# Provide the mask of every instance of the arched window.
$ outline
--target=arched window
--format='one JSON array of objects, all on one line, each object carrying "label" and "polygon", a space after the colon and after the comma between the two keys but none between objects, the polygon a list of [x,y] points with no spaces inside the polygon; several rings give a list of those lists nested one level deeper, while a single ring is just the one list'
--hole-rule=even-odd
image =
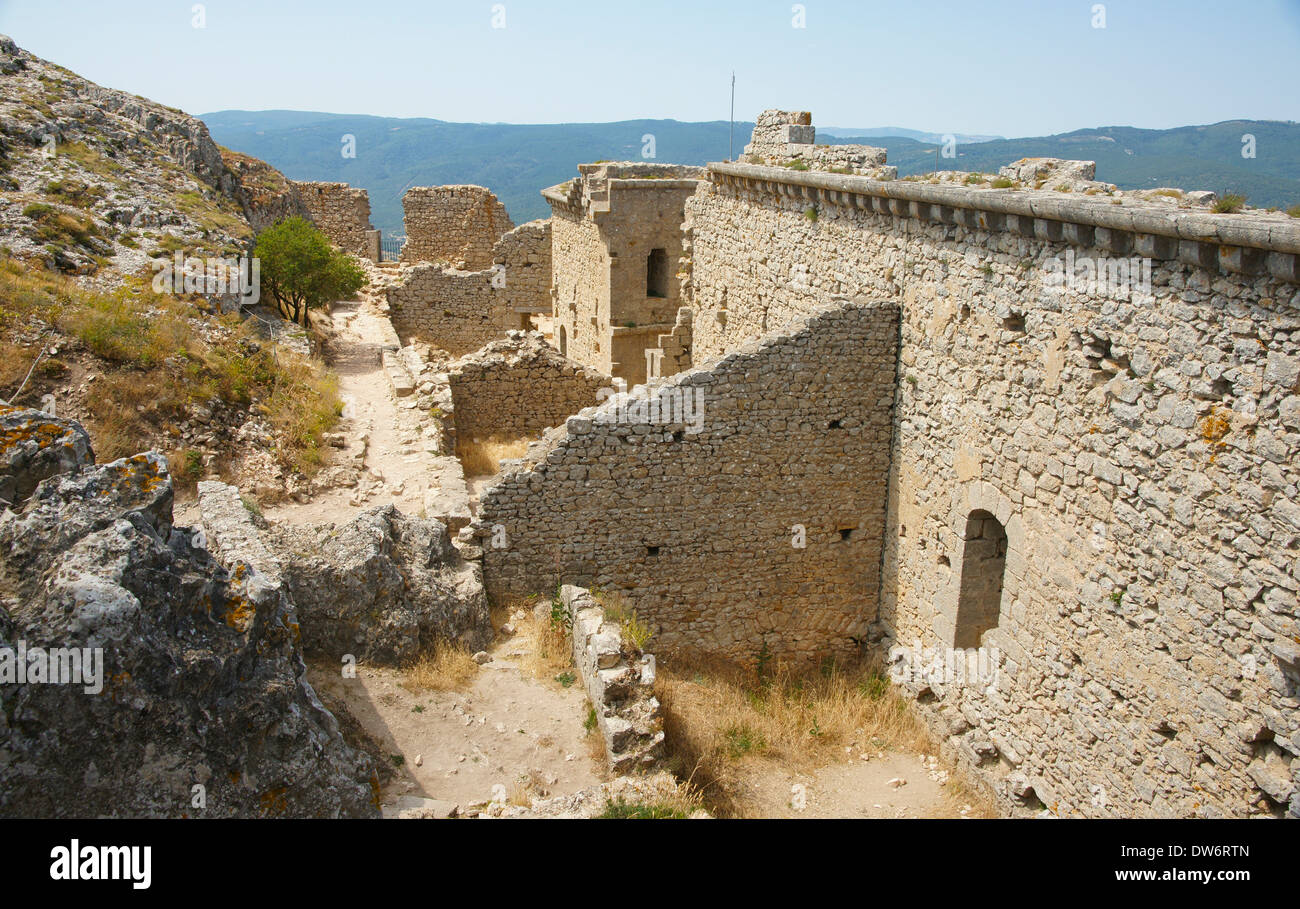
[{"label": "arched window", "polygon": [[561,355],[567,356],[567,336],[565,326],[560,326],[559,331],[559,351]]},{"label": "arched window", "polygon": [[969,515],[966,525],[955,633],[953,646],[957,649],[979,648],[985,633],[999,624],[1007,546],[1007,535],[1001,523],[988,511],[977,509]]}]

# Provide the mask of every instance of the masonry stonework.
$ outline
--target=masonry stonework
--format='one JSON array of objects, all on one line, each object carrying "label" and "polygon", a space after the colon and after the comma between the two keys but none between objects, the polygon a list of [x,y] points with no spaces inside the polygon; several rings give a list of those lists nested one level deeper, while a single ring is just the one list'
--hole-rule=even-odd
[{"label": "masonry stonework", "polygon": [[502,203],[486,188],[474,185],[449,185],[429,187],[412,187],[403,196],[404,222],[407,238],[401,252],[402,262],[443,262],[462,270],[477,271],[489,267],[493,261],[493,249],[500,238],[514,227]]},{"label": "masonry stonework", "polygon": [[459,439],[485,438],[492,435],[511,437],[537,436],[546,429],[561,425],[567,417],[597,403],[600,390],[609,388],[610,378],[560,355],[544,341],[539,333],[511,332],[507,338],[489,343],[479,351],[455,361],[448,371],[454,406],[456,434]]},{"label": "masonry stonework", "polygon": [[416,338],[437,346],[457,356],[472,352],[520,325],[519,318],[499,284],[500,272],[496,270],[464,271],[436,263],[422,263],[402,267],[399,282],[384,289],[393,326],[403,339]]},{"label": "masonry stonework", "polygon": [[372,250],[369,199],[366,190],[351,187],[343,183],[289,181],[295,190],[312,223],[334,243],[346,252],[369,258]]},{"label": "masonry stonework", "polygon": [[682,251],[683,202],[697,189],[704,170],[687,166],[626,162],[579,165],[580,178],[542,191],[553,210],[553,320],[557,345],[567,356],[634,385],[647,380],[646,350],[658,348],[659,336],[673,331],[682,298],[678,274]]},{"label": "masonry stonework", "polygon": [[[466,532],[483,540],[485,575],[495,601],[554,590],[557,582],[593,585],[618,595],[652,626],[658,648],[720,656],[751,665],[761,654],[807,662],[827,654],[849,655],[876,617],[896,357],[897,309],[891,303],[838,303],[814,310],[801,323],[726,355],[707,369],[696,368],[582,411],[532,446],[522,462],[505,461],[501,478],[482,494],[478,519]],[[496,530],[504,531],[505,546],[490,545]]]},{"label": "masonry stonework", "polygon": [[[980,643],[999,659],[996,683],[988,686],[913,679],[910,687],[951,753],[1009,807],[1046,804],[1064,815],[1229,816],[1300,811],[1300,643],[1296,598],[1300,583],[1297,449],[1300,438],[1300,297],[1296,269],[1300,230],[1282,217],[1171,212],[1045,192],[962,189],[714,164],[712,182],[687,203],[696,361],[716,357],[838,296],[864,294],[902,301],[900,363],[878,629],[881,652],[892,646],[950,647],[967,639],[963,587],[998,545],[1004,546],[1002,583]],[[1090,286],[1060,279],[1062,261],[1087,274],[1115,274],[1119,259],[1132,266],[1131,281]]]}]

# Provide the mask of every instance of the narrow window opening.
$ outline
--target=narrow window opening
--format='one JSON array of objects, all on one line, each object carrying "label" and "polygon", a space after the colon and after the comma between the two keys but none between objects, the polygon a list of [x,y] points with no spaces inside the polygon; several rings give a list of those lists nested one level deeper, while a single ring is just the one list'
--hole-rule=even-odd
[{"label": "narrow window opening", "polygon": [[961,565],[961,578],[953,647],[960,649],[981,647],[984,634],[999,625],[1007,544],[1007,536],[1000,522],[986,510],[975,510],[969,515],[966,526],[964,552]]},{"label": "narrow window opening", "polygon": [[656,248],[651,250],[647,260],[647,288],[646,293],[647,297],[664,298],[668,297],[668,266],[666,248]]}]

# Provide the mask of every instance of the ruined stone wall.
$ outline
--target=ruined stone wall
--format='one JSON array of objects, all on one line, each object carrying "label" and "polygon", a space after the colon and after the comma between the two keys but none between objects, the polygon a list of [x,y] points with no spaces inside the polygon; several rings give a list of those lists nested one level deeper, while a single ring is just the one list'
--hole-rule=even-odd
[{"label": "ruined stone wall", "polygon": [[806,170],[831,171],[840,173],[869,175],[881,179],[895,179],[898,168],[886,165],[886,149],[854,144],[817,145],[811,113],[806,111],[765,110],[758,115],[750,143],[744,148],[744,160],[752,164],[792,166]]},{"label": "ruined stone wall", "polygon": [[610,378],[559,355],[538,333],[511,332],[508,338],[490,343],[482,349],[453,363],[448,372],[453,397],[456,432],[459,439],[480,438],[495,434],[510,437],[534,436],[549,428],[560,425],[569,416],[598,402],[597,391],[610,385]]},{"label": "ruined stone wall", "polygon": [[577,212],[553,206],[552,227],[552,299],[554,318],[554,334],[558,349],[568,357],[609,375],[612,368],[611,345],[599,329],[609,324],[609,263],[608,252],[594,223]]},{"label": "ruined stone wall", "polygon": [[403,337],[424,340],[458,356],[478,349],[489,341],[501,338],[509,330],[529,327],[532,315],[550,312],[551,258],[551,225],[549,220],[536,220],[511,230],[489,249],[488,264],[473,272],[449,266],[444,262],[426,262],[404,266],[398,278],[384,288],[394,326]]},{"label": "ruined stone wall", "polygon": [[401,251],[402,262],[444,262],[463,270],[475,271],[487,268],[493,261],[493,248],[503,235],[515,227],[502,204],[487,188],[474,185],[449,185],[430,187],[412,187],[403,195],[404,223],[407,239]]},{"label": "ruined stone wall", "polygon": [[[565,584],[560,590],[561,602],[570,619],[574,663],[595,713],[597,727],[602,737],[610,769],[616,773],[653,770],[665,757],[662,709],[654,693],[656,662],[654,655],[643,653],[624,631],[618,607],[609,608],[586,589]],[[539,621],[551,621],[550,604],[545,601],[537,607]]]},{"label": "ruined stone wall", "polygon": [[[880,611],[881,647],[949,648],[960,635],[962,574],[981,570],[968,529],[994,519],[1006,535],[998,624],[982,637],[998,668],[992,684],[900,674],[954,757],[1010,806],[1046,806],[1059,815],[1226,816],[1300,811],[1296,776],[1300,751],[1300,561],[1300,467],[1300,290],[1296,264],[1300,227],[1271,215],[1203,215],[1036,192],[987,192],[717,165],[718,185],[689,201],[696,363],[711,359],[837,295],[896,296],[902,300],[900,365]],[[1091,289],[1055,279],[1060,261],[1101,265],[1131,256],[1147,258],[1151,297],[1132,297],[1120,285]]]},{"label": "ruined stone wall", "polygon": [[689,166],[627,162],[579,165],[580,179],[548,189],[543,194],[552,205],[555,223],[553,273],[556,333],[564,327],[566,355],[635,385],[647,379],[645,349],[655,347],[659,335],[671,332],[682,300],[679,270],[682,253],[682,227],[684,202],[695,190],[704,170]]},{"label": "ruined stone wall", "polygon": [[345,183],[289,181],[297,193],[313,224],[333,242],[346,252],[368,257],[371,245],[367,236],[370,229],[370,207],[367,190],[352,187]]},{"label": "ruined stone wall", "polygon": [[516,227],[502,236],[492,251],[492,264],[503,269],[500,279],[514,311],[522,315],[551,313],[551,223],[549,219],[538,219]]},{"label": "ruined stone wall", "polygon": [[385,288],[391,321],[402,339],[420,339],[456,355],[472,352],[520,325],[520,317],[514,310],[505,289],[500,286],[501,273],[494,269],[466,272],[431,262],[403,267],[400,283]]},{"label": "ruined stone wall", "polygon": [[[620,597],[654,629],[657,650],[702,652],[750,666],[763,656],[801,660],[856,651],[855,641],[876,618],[896,356],[897,307],[886,303],[844,303],[818,310],[788,331],[729,354],[708,369],[695,369],[578,413],[529,448],[528,455],[482,494],[478,519],[467,531],[482,541],[486,585],[496,602],[554,590],[557,582],[593,585]],[[648,409],[652,400],[674,402],[672,413],[655,418]],[[681,419],[685,399],[700,418]]]}]

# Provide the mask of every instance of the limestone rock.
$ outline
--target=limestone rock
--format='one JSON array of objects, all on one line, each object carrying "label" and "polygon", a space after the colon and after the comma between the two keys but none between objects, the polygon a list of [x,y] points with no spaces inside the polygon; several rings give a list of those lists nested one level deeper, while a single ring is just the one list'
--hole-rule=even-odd
[{"label": "limestone rock", "polygon": [[[172,525],[172,486],[161,455],[153,452],[97,466],[82,462],[78,473],[52,476],[40,483],[21,509],[0,516],[0,648],[52,648],[79,648],[92,671],[77,684],[6,683],[0,687],[0,815],[86,817],[377,816],[372,761],[350,748],[305,677],[293,607],[283,589],[243,565],[229,572]],[[74,423],[32,413],[29,420],[58,428],[58,438],[84,439],[85,432]],[[204,808],[194,807],[195,786],[203,786]]]},{"label": "limestone rock", "polygon": [[453,546],[444,523],[407,516],[391,504],[366,511],[344,526],[283,526],[267,531],[285,566],[285,580],[299,611],[305,652],[336,660],[349,653],[361,660],[390,665],[403,663],[439,640],[453,640],[474,651],[488,644],[492,632],[478,564],[464,562]]},{"label": "limestone rock", "polygon": [[94,461],[90,437],[78,424],[56,420],[39,411],[0,406],[0,501],[15,506],[21,505],[41,481],[56,474],[73,472]]}]

